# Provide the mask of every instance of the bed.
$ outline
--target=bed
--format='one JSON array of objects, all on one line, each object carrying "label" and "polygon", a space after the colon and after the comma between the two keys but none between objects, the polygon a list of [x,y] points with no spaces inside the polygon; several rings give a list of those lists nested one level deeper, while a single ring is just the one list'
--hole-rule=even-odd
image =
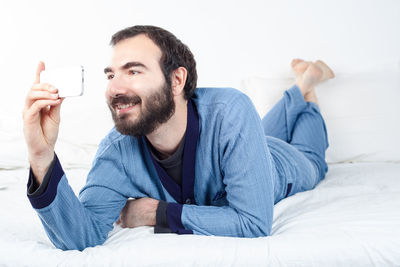
[{"label": "bed", "polygon": [[[22,134],[13,134],[5,129],[0,129],[2,150],[0,154],[0,266],[400,266],[400,137],[400,108],[397,103],[400,99],[400,78],[399,65],[386,69],[343,74],[337,73],[337,79],[318,88],[321,111],[326,119],[330,144],[327,154],[329,169],[327,176],[314,190],[299,193],[281,201],[275,206],[271,236],[258,238],[242,238],[165,234],[153,235],[153,227],[141,227],[133,229],[123,229],[116,225],[104,245],[86,249],[82,251],[64,251],[57,249],[50,243],[37,216],[26,197],[27,168]],[[69,181],[76,194],[83,185],[89,169],[89,160],[95,152],[96,145],[79,139],[68,139],[73,131],[63,127],[57,150]],[[260,115],[265,113],[288,86],[293,82],[293,78],[281,77],[266,78],[250,77],[242,81],[241,89],[251,97]],[[64,114],[63,120],[77,116],[67,110]],[[87,120],[83,118],[81,124],[88,124]]]}]

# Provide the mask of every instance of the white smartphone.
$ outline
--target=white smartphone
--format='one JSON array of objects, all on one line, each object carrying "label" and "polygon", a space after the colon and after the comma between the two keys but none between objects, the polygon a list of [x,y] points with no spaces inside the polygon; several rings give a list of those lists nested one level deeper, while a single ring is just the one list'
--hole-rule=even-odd
[{"label": "white smartphone", "polygon": [[83,95],[84,87],[84,70],[83,66],[70,66],[45,70],[41,72],[40,83],[48,83],[52,85],[58,89],[58,93],[60,97],[66,97],[79,96]]}]

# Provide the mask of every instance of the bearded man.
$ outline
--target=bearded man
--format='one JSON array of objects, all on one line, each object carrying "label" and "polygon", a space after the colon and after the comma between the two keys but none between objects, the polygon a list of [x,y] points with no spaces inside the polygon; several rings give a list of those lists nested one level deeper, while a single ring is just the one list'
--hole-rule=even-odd
[{"label": "bearded man", "polygon": [[197,77],[195,60],[187,46],[166,30],[152,26],[134,26],[122,30],[113,35],[111,42],[113,52],[110,63],[104,70],[108,82],[106,97],[115,125],[100,144],[86,183],[77,197],[71,188],[54,150],[59,128],[61,99],[56,88],[50,84],[40,83],[40,75],[45,63],[39,64],[34,85],[28,93],[23,114],[25,138],[28,146],[30,169],[27,195],[42,222],[48,236],[56,248],[82,250],[87,247],[103,244],[116,221],[123,227],[154,226],[154,233],[194,234],[239,237],[257,237],[270,235],[275,203],[298,192],[314,188],[325,176],[327,169],[325,154],[328,144],[325,124],[318,107],[314,89],[317,84],[335,76],[323,61],[309,62],[298,59],[292,60],[292,67],[297,77],[295,85],[286,91],[281,99],[262,120],[247,96],[233,88],[196,88]]}]

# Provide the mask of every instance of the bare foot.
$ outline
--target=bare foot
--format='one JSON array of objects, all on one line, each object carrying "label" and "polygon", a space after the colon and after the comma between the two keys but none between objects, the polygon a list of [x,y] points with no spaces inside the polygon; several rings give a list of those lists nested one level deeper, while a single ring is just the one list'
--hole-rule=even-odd
[{"label": "bare foot", "polygon": [[313,90],[315,86],[322,82],[334,77],[333,71],[322,61],[319,60],[314,63],[312,62],[298,62],[292,67],[295,72],[297,77],[296,84],[305,96],[309,91]]},{"label": "bare foot", "polygon": [[319,60],[315,61],[314,63],[309,61],[305,61],[301,59],[293,59],[291,63],[291,66],[297,77],[300,76],[306,71],[310,64],[314,64],[318,66],[322,71],[323,72],[323,76],[320,82],[324,81],[328,79],[334,78],[335,76],[333,72],[323,61]]},{"label": "bare foot", "polygon": [[323,61],[319,60],[315,62],[305,61],[301,59],[292,59],[291,66],[296,76],[296,85],[298,86],[304,97],[305,101],[310,102],[318,103],[315,92],[315,86],[320,83],[326,80],[333,78],[335,76],[333,72]]},{"label": "bare foot", "polygon": [[293,59],[291,63],[291,66],[293,70],[295,73],[296,77],[298,77],[302,75],[304,73],[311,62],[302,60],[303,59]]},{"label": "bare foot", "polygon": [[334,78],[335,76],[334,72],[324,62],[320,60],[318,60],[314,63],[321,69],[323,73],[323,76],[320,82],[330,79]]}]

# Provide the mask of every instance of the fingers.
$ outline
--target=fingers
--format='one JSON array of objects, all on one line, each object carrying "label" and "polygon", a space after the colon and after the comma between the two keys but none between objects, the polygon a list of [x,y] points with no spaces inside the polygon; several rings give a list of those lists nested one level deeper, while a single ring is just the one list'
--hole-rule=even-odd
[{"label": "fingers", "polygon": [[126,228],[125,219],[128,206],[129,200],[128,200],[123,208],[120,213],[120,215],[116,223],[121,227],[124,228]]},{"label": "fingers", "polygon": [[53,86],[53,85],[46,83],[37,83],[32,86],[31,91],[48,91],[53,93],[58,92],[58,89]]},{"label": "fingers", "polygon": [[32,105],[34,101],[41,99],[47,99],[49,100],[58,98],[58,89],[57,89],[53,86],[49,84],[40,84],[40,83],[32,86],[31,90],[29,91],[25,102],[26,108],[28,108]]},{"label": "fingers", "polygon": [[61,105],[63,101],[66,98],[59,98],[60,100],[59,104],[55,105],[56,106],[51,106],[49,111],[49,115],[54,121],[58,121],[59,123],[60,119],[60,113]]},{"label": "fingers", "polygon": [[[34,103],[35,105],[35,110],[40,106],[46,107],[49,106],[54,106],[59,104],[63,101],[58,100],[59,96],[58,93],[58,89],[51,85],[46,83],[40,84],[40,75],[43,70],[45,70],[45,66],[43,62],[39,62],[37,67],[35,80],[33,85],[26,98],[25,109],[29,109]],[[36,105],[34,102],[39,101]]]},{"label": "fingers", "polygon": [[[24,122],[28,125],[36,122],[41,113],[41,111],[45,111],[46,113],[50,112],[54,112],[51,110],[56,106],[61,104],[62,100],[63,99],[49,100],[45,100],[41,99],[43,100],[38,100],[33,103],[29,108],[26,107],[23,111],[23,118]],[[57,113],[55,117],[53,113],[52,117],[53,121],[58,122],[59,122],[59,113],[58,115]],[[50,105],[50,109],[48,108]]]},{"label": "fingers", "polygon": [[40,82],[40,74],[44,69],[45,71],[45,66],[44,62],[40,61],[37,67],[35,80],[34,83],[35,84],[41,83]]},{"label": "fingers", "polygon": [[44,108],[48,107],[49,106],[55,106],[60,104],[61,103],[61,99],[51,100],[42,99],[34,102],[31,106],[28,111],[28,116],[30,112],[32,114],[38,113]]},{"label": "fingers", "polygon": [[116,224],[120,226],[121,228],[125,228],[126,224],[125,226],[125,223],[123,223],[122,216],[121,214],[116,222]]},{"label": "fingers", "polygon": [[126,219],[124,215],[122,213],[116,223],[118,225],[122,228],[127,228],[128,226],[126,223]]},{"label": "fingers", "polygon": [[136,221],[132,221],[132,218],[136,216],[132,214],[133,210],[131,210],[133,205],[135,205],[137,200],[138,199],[128,199],[126,202],[125,206],[121,210],[119,218],[116,223],[121,227],[124,228],[132,228],[136,227],[135,222]]},{"label": "fingers", "polygon": [[30,100],[48,99],[49,100],[54,99],[58,99],[60,94],[47,91],[35,91],[33,90],[28,93],[27,99]]}]

